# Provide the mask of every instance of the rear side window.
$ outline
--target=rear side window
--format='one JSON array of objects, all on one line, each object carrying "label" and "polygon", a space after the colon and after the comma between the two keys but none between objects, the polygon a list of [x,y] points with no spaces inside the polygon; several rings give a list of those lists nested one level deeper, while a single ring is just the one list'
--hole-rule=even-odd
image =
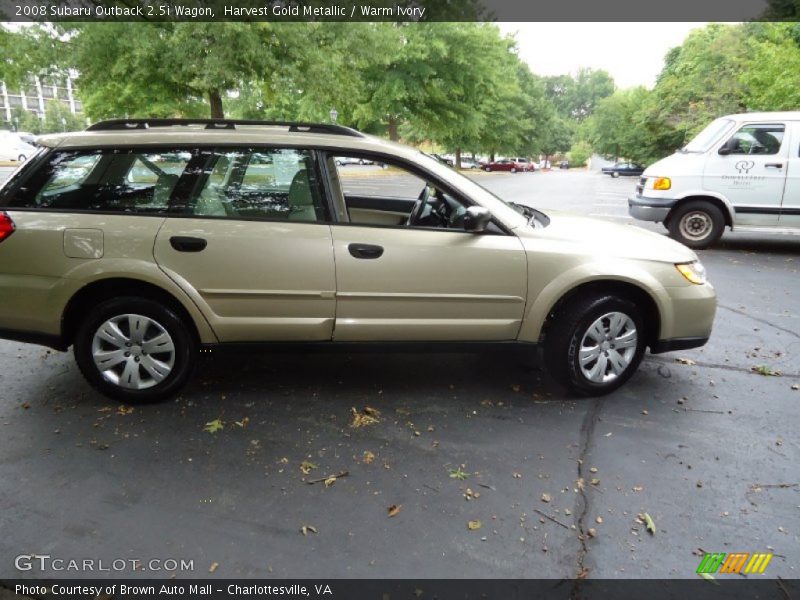
[{"label": "rear side window", "polygon": [[217,217],[233,219],[253,219],[319,222],[329,222],[328,212],[316,173],[313,156],[310,151],[298,149],[204,149],[199,152],[204,159],[204,167],[185,212],[196,217]]},{"label": "rear side window", "polygon": [[161,151],[119,150],[81,150],[77,151],[56,151],[13,193],[8,203],[9,207],[149,214],[166,212],[172,192],[192,157],[190,151],[180,150]]}]

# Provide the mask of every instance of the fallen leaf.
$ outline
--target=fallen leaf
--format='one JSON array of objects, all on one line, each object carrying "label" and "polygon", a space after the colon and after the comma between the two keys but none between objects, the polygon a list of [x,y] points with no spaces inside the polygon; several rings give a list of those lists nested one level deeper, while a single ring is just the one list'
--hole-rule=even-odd
[{"label": "fallen leaf", "polygon": [[589,537],[594,538],[595,538],[597,534],[597,530],[594,528],[590,528],[587,533],[588,533]]},{"label": "fallen leaf", "polygon": [[596,478],[592,478],[590,482],[592,484],[590,485],[596,486],[600,484],[600,479]]},{"label": "fallen leaf", "polygon": [[550,494],[548,493],[543,493],[541,497],[541,500],[546,503],[552,502],[551,501],[552,499]]},{"label": "fallen leaf", "polygon": [[370,451],[365,451],[363,455],[362,462],[365,464],[372,464],[372,463],[375,459],[375,454]]},{"label": "fallen leaf", "polygon": [[468,522],[468,529],[471,530],[477,530],[481,528],[482,524],[480,520],[472,520]]},{"label": "fallen leaf", "polygon": [[647,530],[652,534],[656,534],[656,526],[654,521],[651,516],[647,513],[643,513],[643,518],[646,525]]},{"label": "fallen leaf", "polygon": [[388,507],[387,512],[389,518],[394,517],[398,515],[401,511],[402,509],[402,505],[392,505]]},{"label": "fallen leaf", "polygon": [[599,470],[595,467],[591,467],[590,470],[591,473],[597,473],[598,471]]},{"label": "fallen leaf", "polygon": [[327,488],[331,486],[337,481],[338,477],[334,475],[332,475],[324,480],[324,486]]},{"label": "fallen leaf", "polygon": [[244,428],[248,425],[249,421],[249,417],[245,417],[240,421],[236,421],[235,424],[240,427]]},{"label": "fallen leaf", "polygon": [[687,358],[679,357],[675,359],[675,361],[681,364],[688,365],[696,365],[696,362],[691,359]]},{"label": "fallen leaf", "polygon": [[765,376],[781,376],[782,372],[778,370],[774,370],[767,365],[759,365],[751,367],[751,371],[760,375]]},{"label": "fallen leaf", "polygon": [[468,477],[468,473],[465,472],[459,467],[455,469],[451,469],[449,474],[450,478],[452,478],[460,480],[464,480]]},{"label": "fallen leaf", "polygon": [[519,472],[514,472],[512,475],[512,477],[516,479],[520,479],[522,478],[522,474],[518,473]]},{"label": "fallen leaf", "polygon": [[224,429],[224,423],[219,419],[215,420],[207,423],[206,424],[203,430],[213,434],[219,431]]},{"label": "fallen leaf", "polygon": [[791,386],[791,387],[792,390],[796,391],[800,390],[800,384],[795,384]]},{"label": "fallen leaf", "polygon": [[370,407],[365,407],[360,413],[354,406],[351,410],[353,417],[350,426],[353,428],[358,428],[378,423],[379,421],[380,412]]},{"label": "fallen leaf", "polygon": [[213,562],[210,566],[208,570],[209,573],[214,573],[217,569],[219,565],[219,563],[217,562]]},{"label": "fallen leaf", "polygon": [[317,468],[317,465],[314,464],[309,461],[303,461],[300,466],[300,470],[304,473],[303,474],[307,475],[311,472],[310,471]]},{"label": "fallen leaf", "polygon": [[117,410],[117,415],[123,416],[131,414],[135,411],[133,407],[127,407],[124,405],[120,405]]},{"label": "fallen leaf", "polygon": [[640,492],[644,489],[643,486],[633,486],[632,490],[635,492]]},{"label": "fallen leaf", "polygon": [[596,521],[598,524],[602,524],[603,522],[603,518],[600,516],[599,515],[596,519]]},{"label": "fallen leaf", "polygon": [[302,525],[300,530],[303,535],[307,536],[309,532],[317,534],[317,530],[314,526],[310,525]]}]

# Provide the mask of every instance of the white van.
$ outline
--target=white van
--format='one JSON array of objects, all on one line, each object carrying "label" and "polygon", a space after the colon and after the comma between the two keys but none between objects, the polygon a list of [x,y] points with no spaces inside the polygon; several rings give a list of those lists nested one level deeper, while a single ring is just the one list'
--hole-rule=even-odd
[{"label": "white van", "polygon": [[634,218],[664,223],[673,238],[692,248],[707,248],[718,240],[726,227],[751,230],[800,229],[800,112],[771,112],[730,115],[715,120],[682,149],[648,167],[637,184],[635,196],[629,198],[629,212]]}]

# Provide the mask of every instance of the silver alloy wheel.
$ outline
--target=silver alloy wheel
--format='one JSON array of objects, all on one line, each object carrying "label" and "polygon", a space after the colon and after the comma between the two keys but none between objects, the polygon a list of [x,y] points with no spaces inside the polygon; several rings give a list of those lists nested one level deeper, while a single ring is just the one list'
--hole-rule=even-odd
[{"label": "silver alloy wheel", "polygon": [[710,236],[713,228],[713,223],[710,216],[706,213],[702,211],[691,211],[684,215],[680,220],[679,227],[681,234],[686,238],[695,241],[700,241]]},{"label": "silver alloy wheel", "polygon": [[632,362],[637,349],[638,335],[636,327],[632,319],[627,315],[621,312],[610,312],[600,317],[591,324],[583,336],[579,350],[579,363],[581,371],[588,380],[597,383],[607,383],[622,375]]},{"label": "silver alloy wheel", "polygon": [[172,371],[175,363],[175,347],[172,338],[163,326],[151,318],[135,314],[123,314],[109,319],[98,328],[92,340],[92,355],[95,364],[105,380],[125,389],[142,390],[150,388],[165,380]]}]

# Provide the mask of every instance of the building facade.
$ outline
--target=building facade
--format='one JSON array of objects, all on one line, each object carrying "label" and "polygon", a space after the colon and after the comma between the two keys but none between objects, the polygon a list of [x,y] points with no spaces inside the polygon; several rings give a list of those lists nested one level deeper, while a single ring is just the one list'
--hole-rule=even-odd
[{"label": "building facade", "polygon": [[53,100],[57,100],[66,106],[73,115],[83,116],[83,107],[77,96],[73,78],[68,76],[63,79],[44,81],[38,77],[31,78],[27,85],[20,89],[11,89],[4,82],[0,81],[0,121],[3,127],[16,129],[19,124],[14,122],[15,107],[20,107],[43,120],[47,103]]}]

